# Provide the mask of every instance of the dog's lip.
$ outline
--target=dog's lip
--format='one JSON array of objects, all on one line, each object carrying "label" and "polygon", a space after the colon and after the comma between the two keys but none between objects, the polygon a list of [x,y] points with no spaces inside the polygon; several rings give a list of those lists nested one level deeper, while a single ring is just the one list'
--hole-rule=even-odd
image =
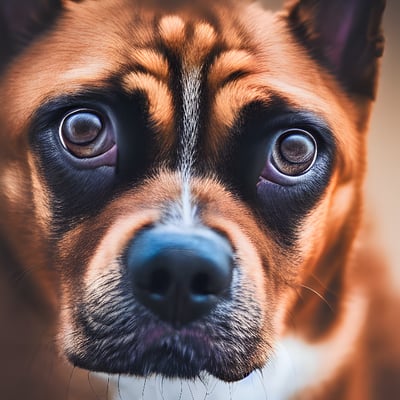
[{"label": "dog's lip", "polygon": [[[146,359],[146,355],[157,353],[159,351],[168,349],[169,355],[169,362],[173,363],[184,354],[192,353],[190,362],[184,367],[181,366],[173,371],[170,369],[160,369],[159,364],[149,363],[145,375],[152,374],[160,374],[169,378],[194,379],[200,377],[203,372],[208,373],[216,378],[226,382],[233,382],[244,379],[254,371],[254,365],[247,369],[242,365],[240,371],[232,371],[223,367],[219,362],[223,358],[213,346],[213,339],[200,329],[190,328],[190,327],[179,330],[171,329],[155,328],[151,330],[146,334],[146,338],[142,340],[139,353]],[[176,350],[180,356],[175,360],[173,355]],[[185,362],[189,361],[186,358]]]},{"label": "dog's lip", "polygon": [[[261,366],[255,365],[250,359],[251,353],[242,353],[228,352],[222,344],[224,337],[219,334],[205,321],[201,323],[192,323],[178,329],[162,321],[153,319],[149,320],[144,319],[139,326],[125,325],[125,329],[116,336],[117,329],[107,329],[107,333],[99,334],[104,326],[100,327],[100,332],[94,332],[82,342],[84,347],[78,348],[69,348],[66,354],[71,363],[83,369],[111,374],[119,374],[144,377],[152,375],[158,375],[173,379],[196,379],[203,373],[207,373],[223,381],[230,382],[242,379]],[[250,346],[249,352],[254,348]],[[90,332],[86,330],[86,335]]]},{"label": "dog's lip", "polygon": [[157,347],[167,340],[173,338],[183,343],[191,343],[202,346],[209,346],[211,341],[209,336],[204,332],[202,330],[191,327],[184,327],[180,329],[176,329],[171,326],[163,325],[165,326],[157,326],[147,329],[140,339],[141,347],[145,349],[149,349],[153,347]]}]

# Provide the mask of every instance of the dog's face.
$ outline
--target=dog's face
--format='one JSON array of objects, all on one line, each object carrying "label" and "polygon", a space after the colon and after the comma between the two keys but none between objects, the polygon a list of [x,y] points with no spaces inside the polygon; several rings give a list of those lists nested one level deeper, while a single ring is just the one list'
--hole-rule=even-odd
[{"label": "dog's face", "polygon": [[[11,57],[13,47],[5,51],[1,90],[0,126],[2,235],[58,311],[58,334],[62,349],[73,364],[95,371],[144,375],[156,373],[171,377],[194,377],[205,371],[226,381],[237,380],[263,366],[273,353],[274,344],[295,319],[297,330],[311,341],[334,329],[335,315],[309,288],[319,282],[332,308],[338,307],[346,259],[358,221],[368,113],[375,87],[377,58],[381,47],[379,23],[383,3],[376,1],[296,1],[283,12],[273,14],[246,2],[176,2],[169,5],[127,0],[88,1],[65,1],[60,8],[46,10],[46,23],[24,48]],[[16,30],[11,26],[5,29],[10,39]]]}]

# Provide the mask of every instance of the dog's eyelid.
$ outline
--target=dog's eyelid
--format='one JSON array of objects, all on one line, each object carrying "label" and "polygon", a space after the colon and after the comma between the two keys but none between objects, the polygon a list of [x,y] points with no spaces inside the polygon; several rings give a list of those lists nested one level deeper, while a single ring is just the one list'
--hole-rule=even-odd
[{"label": "dog's eyelid", "polygon": [[326,141],[328,145],[334,141],[334,137],[329,122],[320,114],[312,110],[296,108],[291,105],[285,99],[278,95],[273,95],[272,99],[268,105],[258,102],[252,103],[246,106],[241,112],[236,125],[233,129],[236,132],[246,133],[246,137],[251,136],[256,140],[263,140],[279,131],[294,129],[302,129],[309,132],[318,139],[322,141]]},{"label": "dog's eyelid", "polygon": [[315,139],[320,138],[321,140],[325,140],[325,138],[333,137],[331,130],[329,126],[325,121],[317,115],[312,113],[297,112],[292,114],[280,116],[274,120],[269,129],[279,130],[283,131],[287,130],[296,129],[303,130],[309,132]]},{"label": "dog's eyelid", "polygon": [[56,120],[70,111],[80,108],[87,108],[96,109],[106,112],[115,101],[116,97],[116,90],[111,89],[106,91],[88,88],[79,92],[68,94],[63,94],[56,96],[47,98],[43,104],[33,113],[32,120],[32,125],[42,125],[45,121],[49,122]]}]

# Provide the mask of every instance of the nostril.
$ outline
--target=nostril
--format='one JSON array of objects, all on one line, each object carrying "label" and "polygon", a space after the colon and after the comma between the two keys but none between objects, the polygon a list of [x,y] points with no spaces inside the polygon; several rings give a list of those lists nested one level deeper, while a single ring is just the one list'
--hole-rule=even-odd
[{"label": "nostril", "polygon": [[151,272],[150,277],[150,281],[147,290],[153,295],[157,295],[161,297],[166,296],[171,286],[172,282],[171,274],[165,269],[160,268]]},{"label": "nostril", "polygon": [[215,294],[212,289],[211,287],[210,276],[206,273],[197,273],[193,278],[190,287],[191,294],[205,296]]}]

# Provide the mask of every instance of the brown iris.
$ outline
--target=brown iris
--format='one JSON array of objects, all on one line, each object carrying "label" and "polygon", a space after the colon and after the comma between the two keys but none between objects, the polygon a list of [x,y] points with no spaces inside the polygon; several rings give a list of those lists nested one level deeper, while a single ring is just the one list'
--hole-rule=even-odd
[{"label": "brown iris", "polygon": [[114,139],[102,118],[97,112],[89,109],[78,109],[67,114],[63,119],[60,126],[60,136],[63,146],[73,155],[78,158],[90,158],[98,156],[107,152],[114,144]]},{"label": "brown iris", "polygon": [[283,174],[291,176],[297,176],[303,174],[309,170],[315,161],[317,153],[317,148],[315,140],[311,134],[306,131],[299,129],[290,129],[292,130],[285,131],[278,139],[272,152],[272,161],[275,167]]}]

